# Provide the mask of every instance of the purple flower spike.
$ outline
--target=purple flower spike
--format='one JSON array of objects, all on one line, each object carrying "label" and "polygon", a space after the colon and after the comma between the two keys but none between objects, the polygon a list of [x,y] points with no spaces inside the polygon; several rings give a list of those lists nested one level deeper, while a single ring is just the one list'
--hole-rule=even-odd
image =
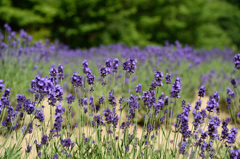
[{"label": "purple flower spike", "polygon": [[235,66],[236,69],[240,69],[240,54],[237,54],[234,56]]},{"label": "purple flower spike", "polygon": [[9,88],[5,89],[5,90],[3,94],[4,97],[9,97],[10,96],[10,92],[11,90],[12,89]]},{"label": "purple flower spike", "polygon": [[237,83],[236,79],[232,79],[231,82],[232,86],[235,88],[237,88]]},{"label": "purple flower spike", "polygon": [[92,121],[92,125],[95,126],[95,121],[97,125],[97,127],[104,125],[103,124],[103,122],[102,115],[101,115],[97,114],[99,115],[94,116],[94,120]]},{"label": "purple flower spike", "polygon": [[223,129],[221,135],[221,140],[223,140],[227,138],[228,136],[228,131],[229,131],[227,127],[228,125],[228,121],[227,120],[223,120],[222,123],[222,127]]},{"label": "purple flower spike", "polygon": [[102,104],[103,106],[104,102],[104,99],[103,94],[100,98],[99,96],[99,104],[101,105]]},{"label": "purple flower spike", "polygon": [[100,68],[99,70],[101,77],[104,77],[102,78],[106,77],[107,74],[109,74],[109,68],[108,68],[104,66]]},{"label": "purple flower spike", "polygon": [[84,60],[82,64],[83,66],[82,65],[83,73],[86,74],[87,72],[88,64],[87,60]]},{"label": "purple flower spike", "polygon": [[70,140],[72,139],[69,138],[67,138],[63,140],[62,139],[61,143],[63,147],[69,147],[75,144]]},{"label": "purple flower spike", "polygon": [[137,92],[135,93],[141,93],[142,91],[142,85],[139,83],[136,87],[135,91]]},{"label": "purple flower spike", "polygon": [[63,73],[63,68],[62,64],[59,64],[58,67],[58,71],[56,72],[60,73]]},{"label": "purple flower spike", "polygon": [[231,105],[231,99],[232,98],[228,97],[226,99],[227,104],[227,108],[230,109]]},{"label": "purple flower spike", "polygon": [[220,126],[221,121],[220,121],[219,117],[215,116],[213,117],[212,117],[208,124],[208,134],[211,140],[213,140],[217,138],[219,136],[217,132],[217,127]]},{"label": "purple flower spike", "polygon": [[75,96],[71,94],[70,93],[67,97],[67,102],[68,104],[72,104],[75,100]]},{"label": "purple flower spike", "polygon": [[179,150],[180,155],[181,154],[185,154],[185,150],[187,145],[187,142],[183,141],[182,140],[179,144],[180,149]]},{"label": "purple flower spike", "polygon": [[107,68],[111,68],[111,59],[108,58],[106,61],[106,66]]},{"label": "purple flower spike", "polygon": [[52,159],[58,159],[58,154],[56,154],[52,157],[50,158]]},{"label": "purple flower spike", "polygon": [[47,135],[44,135],[42,136],[41,145],[47,145],[48,137]]},{"label": "purple flower spike", "polygon": [[5,85],[4,86],[3,81],[4,80],[0,79],[0,93],[1,93]]},{"label": "purple flower spike", "polygon": [[230,150],[230,158],[233,159],[239,159],[240,157],[240,149],[233,149],[235,150]]},{"label": "purple flower spike", "polygon": [[202,125],[203,119],[203,118],[200,112],[198,112],[194,115],[194,119],[193,126],[194,124],[194,128],[196,131],[198,127],[201,123]]},{"label": "purple flower spike", "polygon": [[110,124],[114,124],[112,125],[116,128],[117,125],[120,118],[114,111],[114,109],[112,110],[108,108],[105,110],[103,110],[103,115],[104,113],[106,123]]},{"label": "purple flower spike", "polygon": [[229,88],[227,88],[227,93],[231,98],[235,98],[235,92],[233,91]]},{"label": "purple flower spike", "polygon": [[236,140],[236,136],[238,132],[236,127],[233,127],[231,130],[231,131],[228,135],[226,143],[231,144],[227,147],[232,147]]},{"label": "purple flower spike", "polygon": [[154,123],[153,125],[149,124],[147,127],[147,132],[150,133],[154,130]]},{"label": "purple flower spike", "polygon": [[165,80],[166,78],[166,84],[171,84],[171,74],[166,73]]},{"label": "purple flower spike", "polygon": [[201,104],[201,99],[199,99],[195,104],[195,109],[198,110],[200,109],[202,102]]},{"label": "purple flower spike", "polygon": [[35,114],[35,118],[39,120],[41,122],[43,122],[45,117],[45,116],[42,109],[38,108],[37,107]]},{"label": "purple flower spike", "polygon": [[161,86],[162,83],[158,84],[155,80],[153,80],[150,86],[149,90],[155,90],[157,86]]},{"label": "purple flower spike", "polygon": [[29,153],[31,151],[32,147],[33,146],[28,145],[26,151],[26,153]]},{"label": "purple flower spike", "polygon": [[181,82],[180,77],[177,77],[175,81],[172,86],[170,94],[171,94],[171,97],[175,98],[179,98],[182,96],[178,94],[181,92]]},{"label": "purple flower spike", "polygon": [[137,60],[133,58],[129,58],[126,62],[123,63],[123,70],[125,70],[130,73],[134,73],[135,72]]},{"label": "purple flower spike", "polygon": [[214,96],[214,98],[216,101],[218,103],[220,99],[220,97],[217,91],[215,91]]},{"label": "purple flower spike", "polygon": [[53,77],[54,78],[56,78],[57,74],[57,70],[53,67],[51,67],[49,73],[49,75]]},{"label": "purple flower spike", "polygon": [[128,64],[127,71],[130,73],[134,73],[135,72],[137,60],[133,58],[129,58],[128,60]]},{"label": "purple flower spike", "polygon": [[204,97],[206,89],[205,86],[201,86],[200,91],[199,89],[198,96],[200,97]]},{"label": "purple flower spike", "polygon": [[210,98],[207,103],[206,109],[210,112],[214,112],[216,107],[218,106],[218,104],[214,98]]},{"label": "purple flower spike", "polygon": [[82,76],[79,75],[75,72],[74,72],[71,78],[71,82],[74,88],[75,87],[82,87],[83,85],[83,80]]},{"label": "purple flower spike", "polygon": [[63,67],[60,63],[58,66],[58,71],[57,69],[58,74],[58,78],[59,80],[63,80],[64,78],[63,71]]},{"label": "purple flower spike", "polygon": [[114,73],[117,73],[119,64],[119,60],[116,58],[113,59],[113,64],[112,68]]},{"label": "purple flower spike", "polygon": [[128,61],[127,61],[123,63],[123,70],[125,70],[125,72],[128,68]]},{"label": "purple flower spike", "polygon": [[162,72],[157,70],[158,71],[154,71],[154,79],[157,81],[155,82],[161,83],[161,82],[163,78],[163,73]]},{"label": "purple flower spike", "polygon": [[110,106],[111,104],[114,108],[116,105],[116,97],[114,95],[114,90],[111,90],[111,93],[110,91],[108,99]]},{"label": "purple flower spike", "polygon": [[89,85],[94,85],[94,83],[95,75],[91,74],[87,75],[87,81]]}]

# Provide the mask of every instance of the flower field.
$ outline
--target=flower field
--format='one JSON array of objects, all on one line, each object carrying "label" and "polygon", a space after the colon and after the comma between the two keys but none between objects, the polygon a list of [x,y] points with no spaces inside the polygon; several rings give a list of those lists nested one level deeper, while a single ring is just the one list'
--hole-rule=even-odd
[{"label": "flower field", "polygon": [[239,90],[240,80],[240,54],[236,54],[229,48],[219,49],[215,47],[211,50],[199,49],[187,45],[183,46],[177,41],[173,45],[166,42],[164,46],[152,46],[140,47],[121,44],[103,45],[86,49],[71,49],[67,46],[56,41],[50,44],[49,40],[33,42],[31,36],[21,29],[19,33],[13,32],[9,25],[4,24],[5,30],[0,32],[0,123],[1,143],[0,152],[0,158],[128,158],[240,158],[239,139],[238,133],[240,126]]}]

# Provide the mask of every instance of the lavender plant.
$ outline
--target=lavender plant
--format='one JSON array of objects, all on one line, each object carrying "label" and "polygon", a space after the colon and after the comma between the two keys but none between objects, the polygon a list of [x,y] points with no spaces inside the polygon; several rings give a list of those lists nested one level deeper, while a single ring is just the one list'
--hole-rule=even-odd
[{"label": "lavender plant", "polygon": [[[82,73],[73,72],[71,78],[65,73],[64,64],[59,64],[57,68],[53,65],[48,70],[48,76],[38,75],[28,82],[32,96],[17,94],[16,103],[12,103],[10,99],[13,90],[6,80],[0,80],[0,88],[1,98],[0,102],[1,154],[0,158],[106,158],[215,158],[239,158],[237,135],[239,127],[239,119],[237,115],[238,89],[237,78],[232,79],[227,82],[235,90],[227,89],[226,98],[220,98],[221,94],[209,87],[203,82],[198,93],[199,99],[193,107],[183,99],[184,95],[188,91],[185,86],[189,84],[181,74],[168,72],[175,67],[180,67],[180,63],[187,62],[191,63],[186,69],[191,73],[190,67],[199,67],[201,60],[209,60],[216,50],[199,54],[189,46],[182,47],[176,42],[177,49],[175,50],[173,45],[162,47],[149,46],[141,50],[137,47],[128,47],[121,45],[102,46],[86,50],[70,50],[63,46],[39,42],[31,46],[31,37],[22,30],[19,36],[21,38],[20,42],[7,24],[6,27],[6,34],[11,36],[8,45],[2,37],[1,42],[0,55],[2,60],[1,69],[9,66],[6,62],[15,62],[10,58],[17,53],[21,68],[25,62],[32,58],[36,61],[49,60],[54,57],[56,58],[54,53],[58,53],[57,57],[69,60],[79,56],[87,59],[82,62]],[[221,120],[219,118],[221,99],[227,99],[227,106],[232,118]],[[94,70],[88,59],[97,53],[101,56],[110,57],[105,61],[105,66],[101,66],[102,60],[96,60],[100,65]],[[173,61],[165,70],[152,69],[165,60]],[[201,99],[207,94],[211,93],[205,109]],[[140,76],[144,69],[148,74],[149,82]],[[123,53],[119,59],[110,54],[116,51]],[[240,55],[234,57],[236,70],[237,69]],[[143,129],[140,133],[139,118],[143,118]],[[212,78],[216,75],[212,70],[206,78]],[[220,54],[224,57],[233,54],[230,50],[226,56],[223,50]],[[123,69],[119,68],[122,59],[128,59],[122,64]],[[173,58],[179,54],[184,56],[177,60]],[[63,80],[69,83],[67,88],[63,85]],[[132,82],[136,73],[139,80]],[[46,118],[46,112],[50,112],[50,118]],[[233,121],[234,127],[230,128],[231,121]],[[175,82],[171,83],[171,79],[176,78]],[[25,140],[27,145],[22,147]],[[137,61],[141,63],[137,68]],[[163,75],[166,69],[165,80]],[[170,89],[168,84],[173,84]],[[32,55],[31,58],[25,55]],[[126,115],[126,120],[122,117]]]},{"label": "lavender plant", "polygon": [[[172,123],[174,116],[172,115],[179,102],[175,99],[180,98],[182,80],[178,76],[168,93],[163,93],[159,95],[155,90],[157,86],[162,86],[163,72],[155,71],[154,77],[157,83],[155,88],[151,84],[148,90],[142,92],[142,87],[139,83],[136,88],[136,93],[130,94],[125,94],[119,103],[121,108],[118,109],[117,99],[114,94],[114,90],[110,91],[108,99],[104,102],[103,94],[99,99],[100,108],[96,109],[94,102],[95,98],[89,94],[78,94],[83,86],[83,77],[75,72],[69,80],[76,89],[75,95],[71,94],[66,96],[66,103],[63,99],[64,92],[59,80],[63,72],[63,65],[58,65],[60,66],[58,70],[52,67],[49,72],[50,77],[44,77],[37,76],[31,82],[32,98],[28,99],[24,96],[19,94],[17,97],[17,105],[15,109],[10,105],[9,98],[11,89],[6,87],[1,79],[1,86],[2,96],[0,104],[1,108],[1,135],[3,142],[1,150],[2,157],[18,158],[23,157],[54,158],[60,157],[63,158],[68,157],[77,158],[81,157],[88,158],[105,158],[109,157],[122,158],[195,158],[235,158],[239,156],[239,150],[235,149],[234,145],[236,141],[238,131],[236,125],[229,132],[228,124],[231,119],[223,120],[221,133],[217,130],[221,123],[219,116],[219,95],[217,91],[210,97],[206,107],[201,109],[201,100],[204,96],[206,91],[206,87],[202,85],[198,93],[199,98],[194,109],[186,101],[182,100],[182,113],[177,115],[177,119],[174,124]],[[144,126],[140,137],[138,134],[138,125],[137,119],[141,102],[145,105],[146,113],[144,116]],[[55,114],[51,113],[50,121],[45,121],[44,109],[55,110]],[[124,109],[128,109],[127,121],[121,121],[121,116]],[[89,79],[92,74],[87,71],[87,61],[84,61],[84,69]],[[192,128],[190,127],[189,118],[190,113],[194,114]],[[101,80],[94,84],[91,80],[87,80],[89,85],[101,85]],[[72,125],[73,115],[78,113],[77,122]],[[132,63],[130,62],[135,60],[129,60],[131,68],[125,69],[134,74]],[[22,143],[26,139],[27,143],[27,147],[23,148]],[[228,88],[228,93],[232,98],[234,93]],[[89,115],[90,122],[84,118],[84,114]],[[106,74],[100,68],[100,77]],[[72,108],[77,108],[79,112],[74,112]],[[109,62],[107,66],[102,68],[111,68]],[[66,114],[67,107],[71,115]],[[173,134],[174,138],[170,140],[170,134]],[[48,104],[42,105],[46,99]],[[169,78],[166,78],[166,83],[169,83]],[[5,112],[8,117],[4,120]],[[10,139],[15,135],[15,140]],[[17,131],[19,127],[23,131]],[[142,98],[138,95],[142,93]],[[173,131],[172,124],[175,127]],[[79,105],[77,101],[81,101]],[[217,153],[221,150],[222,153]],[[76,97],[80,99],[75,100]],[[169,94],[170,98],[166,95]]]}]

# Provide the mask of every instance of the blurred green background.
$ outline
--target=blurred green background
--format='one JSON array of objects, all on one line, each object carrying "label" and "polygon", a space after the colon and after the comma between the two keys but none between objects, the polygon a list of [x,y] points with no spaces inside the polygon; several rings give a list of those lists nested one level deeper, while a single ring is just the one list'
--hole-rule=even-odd
[{"label": "blurred green background", "polygon": [[18,30],[24,28],[29,34],[33,36],[34,41],[48,38],[52,41],[56,39],[73,48],[87,48],[102,44],[118,43],[120,42],[129,45],[136,45],[143,46],[151,44],[163,44],[167,39],[171,43],[178,40],[183,44],[193,45],[197,48],[205,47],[206,48],[230,46],[236,51],[240,49],[240,0],[20,0],[0,0],[0,26],[3,30],[3,24],[8,23],[14,30]]}]

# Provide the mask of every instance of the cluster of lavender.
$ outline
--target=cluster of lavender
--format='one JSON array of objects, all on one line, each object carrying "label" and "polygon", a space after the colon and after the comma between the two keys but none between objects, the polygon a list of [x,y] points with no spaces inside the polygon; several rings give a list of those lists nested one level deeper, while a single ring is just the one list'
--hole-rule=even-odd
[{"label": "cluster of lavender", "polygon": [[[96,59],[98,64],[99,63],[99,56],[112,58],[113,59],[112,64],[106,60],[106,67],[111,68],[113,72],[117,72],[118,63],[119,63],[118,59],[114,59],[117,53],[121,57],[125,59],[129,58],[127,63],[125,63],[126,67],[126,70],[128,66],[128,73],[134,71],[135,67],[136,59],[139,59],[142,63],[147,62],[158,64],[164,61],[169,61],[172,63],[181,63],[181,61],[188,61],[190,68],[194,67],[198,67],[202,62],[206,62],[208,61],[217,54],[218,56],[223,58],[224,60],[228,59],[230,60],[233,55],[233,51],[228,48],[221,50],[215,48],[211,50],[200,50],[198,51],[192,47],[187,45],[183,46],[177,41],[173,44],[166,43],[165,46],[146,46],[141,49],[137,46],[129,47],[125,45],[121,44],[114,44],[107,46],[102,45],[98,47],[94,47],[87,49],[77,49],[73,50],[66,46],[57,42],[50,44],[48,39],[44,44],[42,41],[36,42],[32,45],[32,37],[26,33],[23,29],[20,30],[19,35],[20,38],[17,38],[16,33],[11,28],[8,24],[4,24],[5,31],[0,32],[0,56],[5,59],[9,59],[5,56],[17,56],[19,60],[22,57],[26,58],[27,57],[31,58],[32,57],[35,62],[45,59],[47,62],[51,59],[60,60],[64,61],[64,63],[75,61],[77,60],[71,57],[79,57],[89,59]],[[239,57],[235,54],[235,64],[237,67]],[[27,55],[34,55],[32,56],[25,56]],[[98,57],[96,58],[96,52]],[[130,58],[128,57],[136,57],[134,58]]]},{"label": "cluster of lavender", "polygon": [[[62,101],[63,99],[64,90],[63,89],[60,85],[56,83],[60,82],[58,81],[63,79],[63,66],[60,64],[58,68],[58,71],[53,67],[50,68],[50,76],[45,78],[41,78],[38,74],[36,77],[36,78],[31,81],[31,85],[30,92],[35,94],[35,100],[39,102],[41,102],[44,96],[47,96],[49,105],[55,106],[56,102],[58,101]],[[57,77],[58,75],[58,79]]]},{"label": "cluster of lavender", "polygon": [[[125,45],[119,44],[104,46],[94,47],[87,49],[76,49],[74,50],[57,42],[51,44],[49,40],[45,42],[40,41],[32,43],[32,39],[22,28],[19,34],[20,39],[16,36],[16,32],[12,31],[11,27],[7,23],[4,27],[5,31],[0,32],[0,58],[6,60],[11,60],[17,55],[18,59],[24,63],[29,63],[29,58],[33,58],[35,66],[32,68],[35,69],[38,67],[38,61],[44,60],[48,61],[52,59],[58,61],[63,61],[63,63],[79,63],[78,59],[89,59],[98,64],[103,62],[101,57],[110,57],[105,61],[106,65],[102,68],[98,67],[104,80],[102,82],[103,86],[107,84],[105,78],[110,72],[117,73],[119,65],[119,61],[122,59],[129,59],[124,64],[124,70],[130,73],[136,72],[135,71],[137,59],[144,65],[149,63],[153,70],[156,70],[156,66],[166,61],[170,61],[167,65],[167,69],[177,69],[175,65],[177,63],[177,68],[183,60],[189,63],[189,68],[198,68],[201,63],[204,63],[216,56],[221,57],[226,61],[226,59],[233,60],[228,57],[233,57],[233,51],[229,49],[219,50],[215,48],[211,50],[197,50],[187,45],[183,46],[177,41],[173,44],[166,43],[165,46],[148,46],[141,48],[137,46],[129,47]],[[87,64],[83,62],[83,71],[86,75],[86,81],[92,86],[94,85],[95,77],[91,72]],[[157,77],[158,81],[156,79],[152,82],[153,90],[155,86],[161,85],[161,78]],[[67,74],[60,74],[61,70],[58,74],[61,79]],[[171,79],[170,75],[168,72],[165,77],[167,79]],[[172,81],[167,80],[166,83],[170,84]],[[139,78],[140,77],[135,76],[134,79]],[[22,68],[27,67],[23,64]],[[120,59],[113,58],[117,56]],[[177,72],[171,74],[173,75],[177,74]],[[120,73],[119,77],[123,75]],[[239,80],[237,78],[237,85]],[[41,72],[37,73],[41,75]],[[145,80],[142,77],[141,80]],[[54,68],[52,72],[54,73]],[[203,85],[204,83],[199,84]],[[134,57],[136,58],[129,58]]]},{"label": "cluster of lavender", "polygon": [[[87,60],[84,60],[82,64],[83,66],[82,65],[83,72],[86,76],[87,80],[87,83],[90,85],[94,85],[95,75],[91,73],[93,72],[91,70],[88,66],[88,64]],[[93,87],[91,87],[91,91],[93,91]],[[80,87],[82,87],[81,85]]]},{"label": "cluster of lavender", "polygon": [[[66,155],[66,157],[76,157],[77,153],[81,156],[94,158],[94,152],[100,153],[106,147],[106,154],[121,158],[123,158],[130,154],[130,145],[134,150],[139,145],[139,154],[135,154],[138,158],[150,154],[167,158],[160,155],[168,153],[168,137],[165,143],[160,143],[166,147],[165,152],[159,146],[156,152],[153,149],[153,145],[157,138],[155,132],[171,123],[177,99],[181,97],[182,82],[180,77],[177,77],[169,93],[170,97],[161,92],[160,96],[157,89],[163,85],[164,76],[162,71],[154,71],[154,79],[148,89],[143,89],[141,84],[137,85],[134,93],[119,100],[120,108],[121,112],[126,106],[128,110],[127,121],[120,123],[120,117],[117,113],[117,99],[114,94],[114,90],[111,90],[106,102],[103,94],[99,99],[99,105],[95,105],[95,98],[91,95],[84,95],[80,99],[77,90],[75,95],[69,94],[66,99],[67,106],[72,118],[74,117],[74,108],[73,104],[78,100],[79,120],[72,128],[71,122],[66,121],[66,130],[63,126],[65,109],[62,105],[64,92],[62,86],[58,83],[64,79],[63,66],[60,64],[57,69],[53,65],[50,69],[48,77],[35,76],[37,77],[31,81],[31,86],[30,90],[34,95],[32,100],[20,94],[17,97],[17,104],[15,110],[10,104],[9,100],[10,92],[10,88],[6,88],[2,80],[0,80],[0,93],[3,92],[0,102],[0,111],[2,119],[2,130],[6,136],[21,127],[23,136],[33,133],[33,125],[42,130],[41,138],[41,142],[34,141],[39,157],[44,156],[47,148],[58,146],[63,150],[57,152],[54,156],[47,157],[58,158],[58,155]],[[196,102],[195,109],[191,109],[190,103],[182,102],[182,112],[177,115],[177,119],[174,124],[175,128],[174,134],[180,134],[181,140],[171,141],[174,145],[172,150],[184,156],[191,155],[204,158],[208,157],[213,158],[222,154],[216,154],[216,146],[220,146],[232,158],[237,158],[240,156],[239,151],[233,148],[236,141],[237,132],[237,128],[233,127],[229,132],[228,125],[232,119],[222,120],[222,131],[220,136],[217,130],[221,123],[218,115],[220,111],[219,105],[220,97],[217,91],[209,97],[207,104],[206,109],[201,109],[201,98],[205,97],[206,89],[203,85],[198,92],[200,99]],[[80,52],[92,54],[98,51],[100,55],[105,55],[103,52],[107,49],[107,53],[114,51],[122,52],[122,57],[135,57],[134,54],[143,63],[147,58],[140,58],[149,53],[157,57],[173,60],[172,56],[179,54],[183,57],[184,54],[188,55],[186,59],[182,58],[179,61],[188,60],[198,65],[202,58],[211,58],[211,53],[205,57],[196,54],[195,50],[189,46],[181,47],[179,43],[176,43],[177,49],[177,53],[173,45],[169,45],[162,47],[149,46],[141,50],[137,47],[130,48],[120,45],[111,45],[107,47],[94,48],[89,50],[76,50],[67,56],[74,56]],[[74,72],[70,79],[73,87],[80,92],[85,85],[85,80],[91,87],[91,91],[94,91],[93,87],[98,84],[95,81],[95,76],[89,67],[87,60],[83,60],[82,67],[85,78],[78,73]],[[112,62],[109,57],[104,64],[107,64],[99,69],[100,75],[102,78],[102,85],[106,85],[105,77],[112,72],[114,75],[118,72],[119,60],[115,57]],[[50,131],[48,135],[45,130],[43,109],[47,109],[41,104],[46,97],[51,110],[55,108],[54,123],[50,125]],[[147,133],[141,138],[136,137],[137,129],[134,123],[141,106],[144,106],[148,113],[144,117],[144,125]],[[80,138],[73,142],[71,138],[72,133],[69,131],[74,131],[77,127],[81,128],[88,123],[93,127],[99,138],[95,141],[94,137],[90,135],[80,134]],[[130,74],[135,73],[137,61],[135,58],[129,58],[123,64],[123,70]],[[113,141],[119,141],[120,136],[114,136],[114,140],[110,140],[114,134],[118,125],[123,130],[124,136],[121,140],[122,144],[118,144],[118,148],[114,147],[115,143]],[[30,47],[31,38],[22,30],[20,36],[23,40],[18,42]],[[236,94],[229,88],[226,93],[230,96],[227,99],[227,107],[230,109]],[[6,24],[5,28],[8,36],[9,43],[17,40],[10,27]],[[8,45],[3,41],[4,37],[0,33],[1,41],[0,56],[5,56]],[[43,45],[39,43],[33,46],[37,48],[44,54],[48,54],[50,49],[46,53],[47,44]],[[240,55],[234,55],[235,67],[239,70]],[[165,80],[166,84],[171,84],[171,74],[166,73]],[[193,128],[189,128],[189,116],[191,112],[193,115]],[[104,126],[108,134],[107,138],[102,139],[101,132]],[[84,118],[82,112],[86,113],[89,112],[90,122]],[[28,145],[26,149],[27,155],[31,152],[32,146]],[[19,49],[19,55],[30,50]],[[236,90],[237,85],[235,80],[230,81]],[[58,52],[62,53],[69,49],[63,48]],[[26,122],[26,115],[30,116],[30,120]],[[6,120],[4,117],[6,110],[8,114]],[[157,63],[165,59],[156,59]],[[12,49],[11,53],[14,54],[16,49]],[[163,56],[161,55],[168,52],[170,53]],[[192,54],[197,56],[192,59]],[[134,132],[129,132],[131,127]],[[171,118],[170,122],[166,120]],[[175,147],[177,142],[178,148]],[[215,143],[220,145],[214,146]],[[141,52],[141,56],[137,55]],[[172,129],[170,125],[168,129]],[[72,150],[77,147],[77,150]]]},{"label": "cluster of lavender", "polygon": [[[16,130],[18,126],[18,122],[13,123],[16,116],[20,111],[20,119],[24,121],[24,115],[25,111],[29,115],[34,114],[34,118],[27,126],[25,125],[21,128],[24,134],[32,133],[33,127],[34,119],[38,119],[40,123],[44,122],[43,106],[39,107],[40,102],[42,102],[45,96],[48,98],[49,104],[55,107],[55,121],[50,130],[50,135],[43,134],[39,145],[36,139],[35,143],[37,147],[38,156],[42,155],[42,150],[50,144],[53,138],[61,138],[60,143],[63,147],[62,154],[66,154],[69,158],[72,154],[64,148],[74,147],[75,143],[68,137],[64,139],[62,137],[62,129],[63,115],[65,111],[64,107],[60,103],[63,99],[63,89],[58,83],[63,72],[63,67],[59,65],[60,71],[51,66],[50,77],[42,78],[38,76],[33,80],[31,82],[31,92],[36,95],[32,103],[30,99],[26,99],[23,95],[17,95],[17,108],[13,112],[13,107],[9,106],[8,98],[10,94],[10,88],[6,88],[1,99],[1,108],[7,108],[8,115],[7,120],[3,121],[2,125],[6,127],[8,126],[8,131],[12,130]],[[230,149],[236,141],[237,128],[232,128],[230,132],[227,127],[229,120],[224,120],[222,126],[223,130],[221,136],[217,134],[217,129],[220,125],[221,122],[217,116],[208,116],[206,110],[210,113],[219,112],[219,103],[220,98],[217,91],[213,96],[210,96],[206,109],[200,110],[201,104],[201,98],[203,98],[205,94],[206,89],[203,85],[199,90],[198,94],[200,98],[196,103],[195,109],[191,110],[190,103],[186,104],[186,102],[182,101],[183,112],[177,115],[177,120],[174,125],[175,127],[175,133],[180,133],[182,136],[182,140],[178,143],[179,147],[179,153],[183,155],[189,154],[189,147],[194,146],[200,157],[206,157],[208,154],[212,159],[215,155],[215,151],[213,144],[215,140],[224,141],[224,146],[228,149]],[[172,112],[168,110],[169,98],[162,93],[157,99],[156,97],[157,93],[155,91],[157,86],[162,86],[163,73],[155,70],[154,75],[155,82],[157,83],[156,87],[150,86],[149,91],[142,91],[141,83],[137,85],[135,90],[138,95],[131,94],[129,98],[126,101],[129,111],[127,122],[118,123],[120,118],[116,112],[116,98],[114,95],[114,90],[111,90],[109,94],[108,101],[112,108],[103,109],[104,107],[95,108],[94,99],[92,96],[79,99],[79,104],[83,109],[85,113],[89,111],[89,115],[93,116],[91,123],[92,126],[100,130],[102,126],[107,126],[107,134],[112,134],[120,123],[120,128],[124,130],[124,132],[134,125],[134,119],[136,118],[136,114],[140,109],[141,98],[147,110],[154,110],[154,115],[158,116],[159,124],[161,125],[149,124],[146,125],[145,145],[151,144],[147,140],[152,132],[162,126],[167,117],[172,117]],[[178,76],[173,84],[170,92],[171,98],[179,98],[181,90],[181,80]],[[72,86],[78,88],[83,87],[83,82],[84,78],[78,74],[74,72],[71,78]],[[137,145],[129,140],[133,137],[136,131],[135,128],[133,134],[128,134],[128,140],[123,141],[127,151],[129,148],[129,143],[135,146]],[[83,71],[87,77],[92,75],[91,71],[88,67],[87,59],[83,63]],[[75,102],[75,95],[69,94],[66,99],[66,103],[70,105]],[[189,113],[192,111],[194,119],[193,124],[194,130],[189,129]],[[128,59],[129,69],[125,70],[132,70],[128,73],[134,73],[131,61],[136,61]],[[203,125],[207,117],[209,118],[207,122],[208,130],[204,131]],[[171,80],[169,74],[166,74],[166,83],[169,84]],[[106,68],[112,68],[109,58],[106,63]],[[99,99],[99,104],[104,105],[104,99],[103,95]],[[31,152],[32,146],[28,145],[25,153]],[[151,113],[145,117],[146,122],[151,120]],[[228,94],[233,97],[234,92],[228,89]],[[89,144],[89,138],[85,137],[84,142]],[[163,110],[164,110],[163,116],[161,118],[158,114]],[[4,86],[2,79],[1,82],[1,91],[3,90]],[[69,105],[69,111],[73,113],[72,107]],[[78,127],[79,123],[75,123],[74,128]],[[231,151],[231,156],[238,151]],[[100,110],[103,114],[95,114]],[[108,146],[108,152],[111,152],[111,148]],[[121,100],[120,104],[126,102]],[[142,92],[142,97],[138,94]],[[194,143],[190,141],[194,138]],[[115,139],[119,139],[117,135]]]},{"label": "cluster of lavender", "polygon": [[[179,131],[182,135],[182,140],[179,144],[179,152],[184,155],[189,154],[189,147],[195,147],[195,155],[204,158],[208,157],[213,158],[216,156],[216,151],[213,147],[214,142],[219,141],[225,144],[221,146],[225,146],[228,149],[232,148],[234,143],[236,142],[237,128],[233,127],[230,132],[227,127],[231,119],[223,120],[222,125],[223,130],[221,136],[218,134],[217,129],[220,125],[221,122],[218,116],[207,115],[206,109],[210,115],[210,113],[214,112],[218,109],[219,96],[217,92],[215,92],[213,98],[211,95],[205,109],[200,110],[201,104],[201,97],[204,97],[206,89],[203,85],[199,90],[198,94],[200,98],[196,103],[195,109],[191,110],[191,109],[190,102],[186,105],[185,101],[182,102],[183,108],[182,114],[177,114],[177,120],[174,125],[177,131],[175,133]],[[189,114],[192,110],[192,112],[194,119],[193,121],[194,131],[189,129]],[[230,157],[233,158],[238,155],[238,150],[230,150]],[[208,127],[207,131],[203,131],[206,125],[203,124],[207,122]],[[188,141],[194,140],[195,142],[192,143]],[[207,120],[206,122],[206,118],[208,118]]]}]

